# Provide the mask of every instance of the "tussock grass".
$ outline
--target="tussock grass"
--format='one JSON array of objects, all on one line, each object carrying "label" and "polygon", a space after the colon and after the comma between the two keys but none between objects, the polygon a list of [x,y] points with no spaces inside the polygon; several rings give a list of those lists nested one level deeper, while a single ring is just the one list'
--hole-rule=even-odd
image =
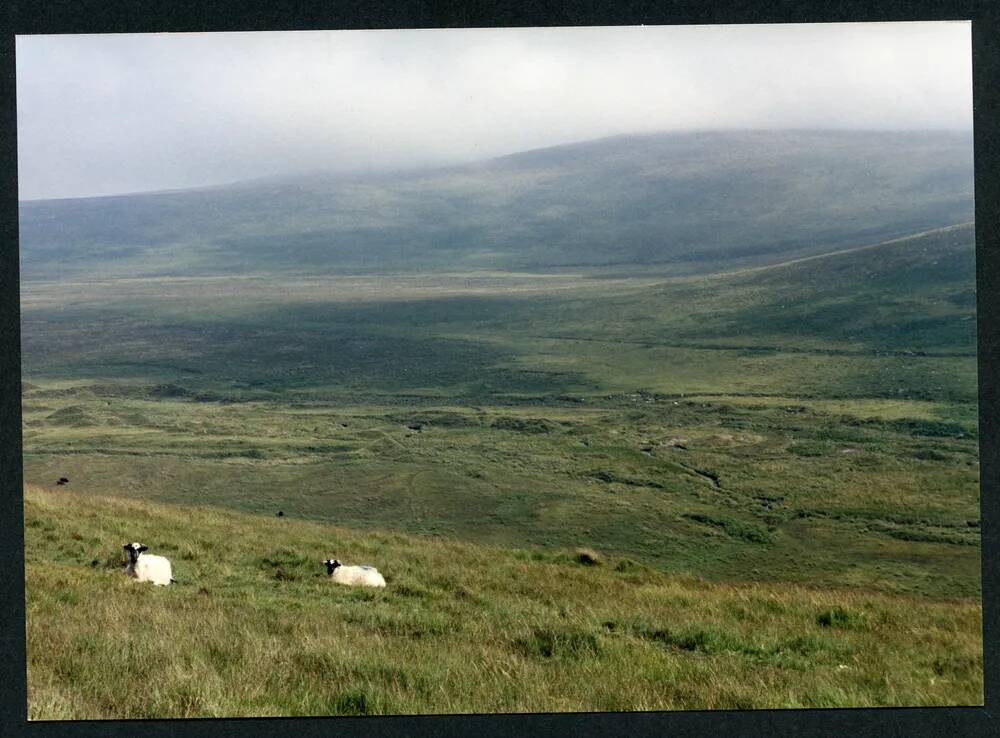
[{"label": "tussock grass", "polygon": [[[818,590],[783,584],[729,584],[654,571],[623,557],[597,567],[511,549],[226,511],[27,488],[25,504],[29,716],[33,719],[619,710],[982,704],[981,610],[973,600],[945,602],[844,590]],[[124,577],[120,546],[125,540],[139,540],[172,559],[177,585],[159,589]],[[327,581],[320,560],[329,555],[378,565],[389,585],[379,591],[340,587]]]},{"label": "tussock grass", "polygon": [[595,566],[603,564],[603,558],[599,553],[592,549],[586,548],[577,548],[574,552],[575,559],[579,563],[588,566]]},{"label": "tussock grass", "polygon": [[817,618],[817,623],[822,626],[846,629],[856,629],[865,627],[866,623],[866,619],[863,613],[853,612],[840,606],[836,606],[821,613]]}]

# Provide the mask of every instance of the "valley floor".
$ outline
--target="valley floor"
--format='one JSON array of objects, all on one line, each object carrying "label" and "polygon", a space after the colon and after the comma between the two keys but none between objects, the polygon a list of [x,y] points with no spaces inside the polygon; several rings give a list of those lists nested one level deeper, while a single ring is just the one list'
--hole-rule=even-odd
[{"label": "valley floor", "polygon": [[62,476],[80,497],[108,494],[187,505],[209,505],[363,528],[372,527],[487,543],[548,549],[584,546],[635,559],[660,569],[728,581],[781,581],[948,598],[976,596],[979,592],[978,448],[975,436],[975,407],[903,401],[808,401],[801,398],[627,395],[577,402],[505,405],[440,405],[429,402],[371,405],[262,401],[223,403],[150,395],[146,389],[111,386],[45,383],[25,392],[25,479],[48,488]]}]

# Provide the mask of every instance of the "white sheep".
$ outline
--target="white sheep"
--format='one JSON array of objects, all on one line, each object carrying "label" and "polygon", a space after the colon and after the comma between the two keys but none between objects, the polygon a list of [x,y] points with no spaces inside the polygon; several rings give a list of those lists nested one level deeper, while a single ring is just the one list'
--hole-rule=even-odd
[{"label": "white sheep", "polygon": [[123,546],[128,555],[129,561],[125,569],[125,574],[140,581],[148,581],[159,586],[166,586],[175,581],[172,577],[172,571],[170,561],[164,556],[144,554],[148,547],[138,542],[132,542]]},{"label": "white sheep", "polygon": [[369,566],[347,566],[335,559],[328,559],[323,562],[327,567],[327,572],[331,581],[341,584],[358,586],[379,587],[386,587],[386,582],[376,568]]}]

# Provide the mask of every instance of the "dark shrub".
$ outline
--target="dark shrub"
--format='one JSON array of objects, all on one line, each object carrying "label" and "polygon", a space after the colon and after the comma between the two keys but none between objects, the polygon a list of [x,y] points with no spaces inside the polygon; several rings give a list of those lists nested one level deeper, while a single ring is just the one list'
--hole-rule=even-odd
[{"label": "dark shrub", "polygon": [[828,453],[828,448],[825,444],[817,442],[803,442],[790,445],[787,450],[794,455],[805,457],[817,457],[822,456]]},{"label": "dark shrub", "polygon": [[365,715],[369,714],[370,708],[369,702],[365,693],[359,690],[351,690],[340,695],[335,704],[335,713],[343,715]]},{"label": "dark shrub", "polygon": [[616,572],[629,573],[643,571],[646,567],[632,559],[624,558],[617,563],[614,568]]},{"label": "dark shrub", "polygon": [[600,565],[603,560],[600,554],[589,548],[579,548],[575,550],[575,559],[579,564],[590,566]]},{"label": "dark shrub", "polygon": [[149,395],[153,397],[166,398],[177,398],[186,397],[192,394],[190,391],[174,383],[165,383],[150,388]]},{"label": "dark shrub", "polygon": [[861,613],[855,613],[838,606],[837,606],[820,613],[816,619],[817,624],[824,627],[831,627],[843,629],[858,629],[863,627],[866,623],[865,616]]},{"label": "dark shrub", "polygon": [[515,648],[525,656],[549,658],[555,657],[570,658],[578,658],[599,653],[599,645],[596,635],[577,628],[567,627],[559,629],[543,628],[535,628],[530,635],[515,640]]},{"label": "dark shrub", "polygon": [[974,437],[978,435],[975,428],[964,426],[958,423],[943,421],[906,418],[884,422],[885,427],[897,432],[906,433],[917,436],[936,437],[961,437],[965,436]]},{"label": "dark shrub", "polygon": [[549,433],[553,428],[552,424],[545,420],[541,419],[525,419],[519,418],[499,417],[492,423],[492,427],[502,430],[508,430],[525,433]]},{"label": "dark shrub", "polygon": [[949,456],[936,451],[932,449],[921,449],[912,453],[913,457],[921,460],[940,461],[945,461],[949,459]]}]

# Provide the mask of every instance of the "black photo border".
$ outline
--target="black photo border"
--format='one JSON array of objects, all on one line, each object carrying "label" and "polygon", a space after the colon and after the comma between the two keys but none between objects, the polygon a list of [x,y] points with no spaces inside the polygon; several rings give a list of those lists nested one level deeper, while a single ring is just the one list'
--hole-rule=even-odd
[{"label": "black photo border", "polygon": [[[998,555],[1000,551],[1000,382],[1000,249],[1000,178],[1000,4],[994,0],[658,0],[500,0],[496,2],[350,0],[8,0],[0,21],[0,306],[0,735],[77,736],[303,736],[532,736],[789,735],[1000,735],[998,677],[1000,630]],[[557,26],[656,25],[910,21],[920,20],[972,20],[977,268],[985,707],[643,712],[364,717],[177,719],[45,722],[27,722],[23,532],[15,47],[15,35],[36,34]]]}]

